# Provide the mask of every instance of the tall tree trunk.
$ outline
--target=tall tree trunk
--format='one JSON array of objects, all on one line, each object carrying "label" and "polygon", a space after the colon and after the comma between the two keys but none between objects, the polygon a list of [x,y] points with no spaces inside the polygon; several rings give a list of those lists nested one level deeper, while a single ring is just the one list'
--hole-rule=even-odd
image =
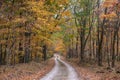
[{"label": "tall tree trunk", "polygon": [[80,37],[81,37],[80,41],[81,39],[81,47],[80,52],[81,62],[84,62],[84,43],[85,37],[84,32],[85,34],[84,29],[82,29]]},{"label": "tall tree trunk", "polygon": [[106,36],[106,50],[107,56],[106,54],[107,58],[108,67],[110,67],[110,57],[109,44],[109,37],[108,39],[109,34],[109,32]]},{"label": "tall tree trunk", "polygon": [[43,45],[43,56],[45,62],[47,59],[47,46],[45,45]]},{"label": "tall tree trunk", "polygon": [[3,55],[2,50],[2,44],[0,44],[0,66],[2,63],[2,56],[3,58],[2,53]]},{"label": "tall tree trunk", "polygon": [[116,35],[116,31],[114,31],[114,34],[112,47],[113,51],[112,49],[112,67],[116,66],[115,65],[115,45]]},{"label": "tall tree trunk", "polygon": [[78,50],[79,45],[78,40],[79,42],[79,36],[77,34],[76,41],[76,57],[78,58],[79,51]]},{"label": "tall tree trunk", "polygon": [[29,37],[29,33],[26,33],[25,38],[25,45],[24,58],[24,63],[28,63],[30,60],[29,61],[30,55],[30,51],[29,46],[30,46],[29,42],[29,38],[27,37]]},{"label": "tall tree trunk", "polygon": [[117,56],[116,54],[117,58],[117,61],[119,61],[119,30],[117,33],[117,54],[116,52]]}]

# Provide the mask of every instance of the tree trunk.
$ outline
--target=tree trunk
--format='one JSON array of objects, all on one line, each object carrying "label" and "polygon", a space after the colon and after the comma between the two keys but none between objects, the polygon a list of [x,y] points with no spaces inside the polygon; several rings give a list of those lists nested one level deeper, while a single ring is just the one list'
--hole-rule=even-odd
[{"label": "tree trunk", "polygon": [[45,62],[47,59],[47,46],[45,44],[43,47],[43,56]]},{"label": "tree trunk", "polygon": [[2,44],[0,44],[0,66],[2,63],[2,53],[3,55],[2,50]]}]

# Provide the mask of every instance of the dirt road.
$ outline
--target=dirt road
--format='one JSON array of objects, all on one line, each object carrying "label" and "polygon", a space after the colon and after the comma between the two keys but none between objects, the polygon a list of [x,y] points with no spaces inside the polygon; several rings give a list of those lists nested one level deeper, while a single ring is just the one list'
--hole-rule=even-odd
[{"label": "dirt road", "polygon": [[[70,66],[70,65],[59,58],[57,57],[55,57],[55,65],[53,69],[51,70],[52,71],[47,74],[46,73],[46,77],[45,75],[42,79],[39,80],[80,80],[78,77],[77,73],[76,72],[72,66]],[[49,66],[48,65],[48,67],[49,67]]]}]

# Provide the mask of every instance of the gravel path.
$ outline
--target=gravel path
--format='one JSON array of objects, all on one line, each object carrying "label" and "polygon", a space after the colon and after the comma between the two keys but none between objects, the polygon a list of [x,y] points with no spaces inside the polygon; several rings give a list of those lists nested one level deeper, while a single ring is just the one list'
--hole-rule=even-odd
[{"label": "gravel path", "polygon": [[46,77],[45,75],[42,79],[39,80],[80,80],[78,77],[78,76],[73,67],[71,66],[70,65],[59,58],[58,59],[58,55],[55,59],[55,65],[53,69],[51,70],[52,71],[47,74],[46,73]]}]

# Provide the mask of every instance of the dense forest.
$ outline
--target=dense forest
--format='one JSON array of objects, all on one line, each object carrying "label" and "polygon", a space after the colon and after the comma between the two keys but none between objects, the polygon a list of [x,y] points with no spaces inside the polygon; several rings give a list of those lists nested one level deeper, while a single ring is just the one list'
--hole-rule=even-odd
[{"label": "dense forest", "polygon": [[[53,75],[53,80],[80,80],[76,77],[72,77],[78,75],[82,76],[83,75],[85,79],[80,78],[82,80],[120,80],[120,74],[119,76],[120,70],[120,0],[0,0],[0,80],[38,80],[47,73],[53,68],[54,74],[51,73],[50,76]],[[89,72],[90,72],[90,75],[93,70],[95,75],[93,76],[89,76]],[[57,64],[58,69],[54,70],[53,66],[57,67],[53,64]],[[59,55],[54,60],[55,55]],[[70,63],[74,68],[71,69]],[[90,71],[85,71],[88,69],[92,70]],[[59,75],[59,79],[56,75],[55,74]],[[65,76],[69,74],[69,77]],[[44,80],[49,80],[47,79],[41,79]],[[99,74],[102,73],[102,76]],[[90,79],[90,77],[94,77],[92,78]],[[75,67],[76,71],[74,69]],[[98,78],[99,75],[99,79]]]},{"label": "dense forest", "polygon": [[45,60],[48,58],[46,57],[51,57],[53,53],[52,51],[54,47],[53,45],[56,37],[55,37],[54,33],[59,32],[60,28],[58,25],[60,24],[58,18],[54,15],[58,13],[59,14],[61,14],[57,11],[60,9],[60,11],[62,7],[60,7],[57,5],[63,4],[67,5],[66,1],[59,2],[55,2],[51,0],[46,0],[48,1],[42,0],[1,0],[0,3],[0,64],[3,65],[3,64],[10,65],[14,65],[17,63],[27,63],[33,60],[36,61]]},{"label": "dense forest", "polygon": [[34,61],[39,62],[47,59],[53,56],[54,53],[59,53],[67,58],[75,58],[79,59],[79,63],[83,63],[90,62],[96,63],[100,66],[101,66],[105,65],[102,63],[106,62],[109,68],[110,67],[115,67],[115,63],[120,61],[120,6],[120,0],[0,0],[0,65],[14,65],[20,63],[29,63],[30,61]]}]

